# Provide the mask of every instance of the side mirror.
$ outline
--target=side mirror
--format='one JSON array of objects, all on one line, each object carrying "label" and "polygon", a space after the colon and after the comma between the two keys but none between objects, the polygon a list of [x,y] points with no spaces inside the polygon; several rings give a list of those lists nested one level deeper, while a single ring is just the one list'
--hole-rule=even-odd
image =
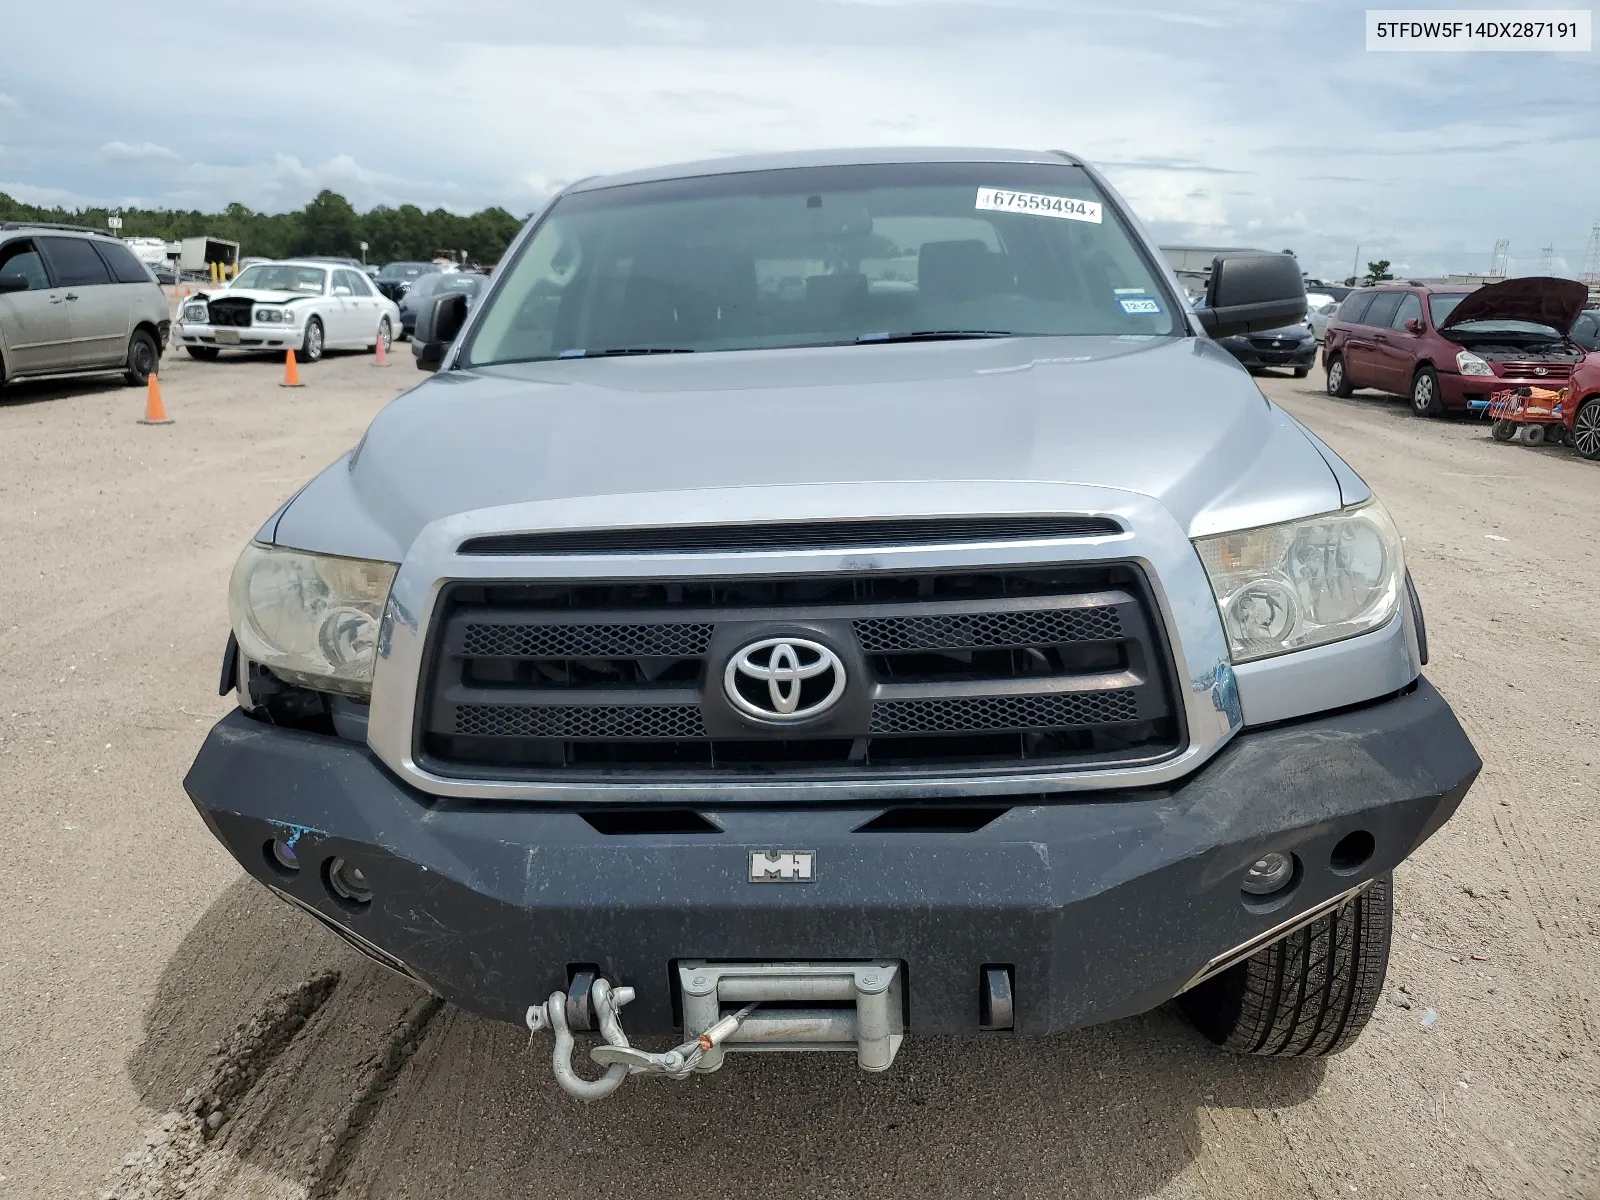
[{"label": "side mirror", "polygon": [[1204,304],[1195,314],[1204,329],[1214,338],[1282,327],[1301,322],[1307,310],[1304,288],[1298,263],[1293,256],[1267,253],[1218,255],[1213,261]]},{"label": "side mirror", "polygon": [[450,293],[425,300],[420,308],[413,337],[413,351],[418,369],[426,371],[437,371],[446,353],[464,326],[468,312],[467,297],[461,293]]},{"label": "side mirror", "polygon": [[349,296],[353,294],[352,290],[349,286],[341,285],[336,285],[332,291],[332,295],[337,296]]},{"label": "side mirror", "polygon": [[1425,331],[1423,324],[1419,318],[1410,318],[1405,322],[1404,329],[1408,332],[1414,334],[1419,334]]},{"label": "side mirror", "polygon": [[12,276],[0,277],[0,294],[7,294],[29,290],[28,279],[17,274]]}]

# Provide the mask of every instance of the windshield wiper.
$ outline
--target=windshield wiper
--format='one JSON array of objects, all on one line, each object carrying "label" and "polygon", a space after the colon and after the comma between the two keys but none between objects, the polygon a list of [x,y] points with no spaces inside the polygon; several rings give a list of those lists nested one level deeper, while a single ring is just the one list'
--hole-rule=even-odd
[{"label": "windshield wiper", "polygon": [[950,329],[952,330],[927,330],[896,333],[885,332],[862,335],[855,339],[856,344],[865,344],[944,340],[957,340],[1017,337],[1012,331]]},{"label": "windshield wiper", "polygon": [[564,359],[573,358],[585,358],[619,356],[634,356],[691,353],[695,352],[693,348],[683,347],[613,347],[601,349],[570,349],[561,352],[555,357]]}]

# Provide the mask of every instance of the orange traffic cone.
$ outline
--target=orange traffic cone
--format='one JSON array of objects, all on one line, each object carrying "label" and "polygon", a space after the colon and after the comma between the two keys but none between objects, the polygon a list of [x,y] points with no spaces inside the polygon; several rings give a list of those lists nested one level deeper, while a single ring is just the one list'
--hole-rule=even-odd
[{"label": "orange traffic cone", "polygon": [[387,351],[381,331],[375,343],[375,350],[376,358],[375,365],[379,367],[385,367],[389,365],[387,357]]},{"label": "orange traffic cone", "polygon": [[304,386],[299,379],[296,357],[293,349],[289,349],[286,353],[284,378],[280,386],[288,388],[298,388]]},{"label": "orange traffic cone", "polygon": [[146,410],[144,417],[140,418],[138,423],[149,425],[163,425],[172,424],[173,420],[166,415],[157,375],[152,372],[148,377]]}]

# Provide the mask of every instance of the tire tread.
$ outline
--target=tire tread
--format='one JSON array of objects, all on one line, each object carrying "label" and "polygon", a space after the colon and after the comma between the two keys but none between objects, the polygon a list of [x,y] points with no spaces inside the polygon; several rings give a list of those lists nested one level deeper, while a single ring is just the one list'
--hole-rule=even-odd
[{"label": "tire tread", "polygon": [[1382,994],[1392,931],[1391,876],[1383,876],[1350,901],[1180,997],[1180,1006],[1206,1037],[1232,1052],[1277,1057],[1325,1056],[1348,1048],[1370,1019]]}]

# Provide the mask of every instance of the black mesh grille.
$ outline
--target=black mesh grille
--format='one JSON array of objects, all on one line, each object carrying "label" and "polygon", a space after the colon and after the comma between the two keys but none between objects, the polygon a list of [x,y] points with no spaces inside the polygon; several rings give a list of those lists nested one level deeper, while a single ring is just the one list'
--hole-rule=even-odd
[{"label": "black mesh grille", "polygon": [[[969,765],[993,768],[1154,762],[1181,748],[1182,728],[1151,590],[1135,565],[1114,563],[898,574],[836,572],[811,576],[451,583],[431,621],[430,675],[422,689],[418,753],[434,770],[469,778],[504,774],[573,780],[630,774],[653,780],[754,776],[773,781],[817,777],[871,778]],[[726,669],[740,650],[770,637],[814,638],[835,651],[844,667],[846,686],[834,708],[794,725],[755,719],[725,694]]]},{"label": "black mesh grille", "polygon": [[208,307],[209,322],[214,326],[225,326],[248,327],[252,324],[253,302],[245,299],[221,299],[210,301]]},{"label": "black mesh grille", "polygon": [[462,654],[474,657],[515,657],[532,658],[660,656],[674,657],[697,656],[706,652],[714,626],[708,623],[647,625],[589,624],[522,625],[469,623],[463,637]]},{"label": "black mesh grille", "polygon": [[1084,693],[881,702],[873,706],[871,733],[886,735],[916,735],[981,731],[1041,730],[1136,721],[1140,706],[1131,691],[1104,691]]},{"label": "black mesh grille", "polygon": [[556,738],[675,739],[704,737],[705,731],[699,707],[684,705],[595,705],[591,706],[559,705],[463,705],[456,708],[456,733],[463,737],[490,738]]},{"label": "black mesh grille", "polygon": [[884,617],[855,621],[854,628],[862,649],[868,653],[918,650],[1039,646],[1081,641],[1118,639],[1125,635],[1116,607],[1096,606],[1091,608],[1022,612],[962,613],[925,617]]}]

